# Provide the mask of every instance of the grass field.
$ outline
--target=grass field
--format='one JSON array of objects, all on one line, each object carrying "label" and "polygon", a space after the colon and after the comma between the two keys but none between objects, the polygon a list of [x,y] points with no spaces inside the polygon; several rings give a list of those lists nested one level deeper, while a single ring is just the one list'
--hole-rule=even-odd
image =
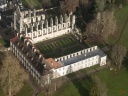
[{"label": "grass field", "polygon": [[92,81],[89,77],[88,79],[86,78],[82,78],[84,79],[79,79],[74,81],[70,81],[62,86],[62,87],[58,89],[56,93],[55,92],[54,96],[89,96],[89,91],[88,90],[90,89],[92,82]]},{"label": "grass field", "polygon": [[126,70],[121,70],[116,72],[118,73],[114,74],[114,72],[107,69],[101,71],[96,75],[103,81],[101,82],[105,82],[108,89],[108,96],[128,96],[128,71]]},{"label": "grass field", "polygon": [[116,11],[115,14],[115,15],[117,22],[118,29],[115,35],[110,37],[108,41],[109,44],[113,44],[116,43],[117,40],[119,40],[119,44],[120,43],[126,46],[127,48],[128,46],[128,41],[127,43],[128,39],[128,6],[127,6],[123,7],[123,8]]},{"label": "grass field", "polygon": [[23,5],[24,5],[29,8],[33,8],[31,9],[35,8],[39,8],[41,6],[41,2],[40,4],[39,0],[22,0]]},{"label": "grass field", "polygon": [[31,87],[26,83],[25,83],[21,90],[20,89],[19,94],[18,92],[16,96],[32,96],[33,95],[33,91]]},{"label": "grass field", "polygon": [[[26,83],[25,83],[23,87],[21,89],[15,96],[32,96],[33,95],[33,91],[31,87]],[[5,96],[3,92],[2,87],[0,87],[0,96]],[[40,94],[39,96],[41,96]]]},{"label": "grass field", "polygon": [[2,39],[0,37],[0,44],[5,45],[7,43]]},{"label": "grass field", "polygon": [[53,40],[48,41],[44,42],[42,42],[35,44],[39,49],[40,50],[43,55],[44,53],[44,55],[46,58],[51,57],[58,57],[72,53],[83,49],[85,47],[83,46],[73,38],[71,37],[66,38],[68,37],[64,37],[64,38]]}]

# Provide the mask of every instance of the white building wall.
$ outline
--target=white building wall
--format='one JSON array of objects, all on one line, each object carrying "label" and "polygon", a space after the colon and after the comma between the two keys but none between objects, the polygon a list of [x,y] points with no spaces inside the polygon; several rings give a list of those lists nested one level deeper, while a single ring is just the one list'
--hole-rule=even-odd
[{"label": "white building wall", "polygon": [[[99,64],[101,66],[105,65],[106,63],[107,56],[105,55],[101,56],[99,55],[100,53],[96,55],[89,58],[87,58],[85,59],[72,64],[64,66],[60,68],[56,69],[54,69],[54,78],[58,78],[59,77],[64,76],[72,72],[75,72],[81,69],[82,69],[93,66],[97,64]],[[80,51],[75,53],[71,54],[61,57],[55,59],[55,61],[64,61],[65,60],[73,57],[76,56],[87,53],[92,51],[99,50],[101,50],[96,46],[86,49]]]},{"label": "white building wall", "polygon": [[[39,30],[38,32],[29,33],[25,36],[29,36],[33,38],[32,40],[34,44],[35,43],[46,40],[53,38],[58,37],[65,34],[67,34],[72,30],[70,28],[66,28],[68,29],[61,30],[57,32],[54,32],[49,34],[48,32],[44,34],[43,32],[46,32],[46,29],[42,30],[43,31]],[[36,34],[39,32],[41,32],[41,34],[39,35]],[[35,36],[32,35],[35,34]],[[68,31],[69,31],[69,32],[68,33]],[[34,39],[34,37],[35,37],[35,38]]]},{"label": "white building wall", "polygon": [[[99,56],[95,56],[90,58],[74,63],[66,66],[61,67],[57,69],[54,69],[54,78],[56,78],[67,75],[67,74],[78,71],[78,70],[93,66],[97,64],[99,64],[99,58],[96,58]],[[105,61],[105,58],[104,59]],[[105,62],[104,63],[105,65]]]}]

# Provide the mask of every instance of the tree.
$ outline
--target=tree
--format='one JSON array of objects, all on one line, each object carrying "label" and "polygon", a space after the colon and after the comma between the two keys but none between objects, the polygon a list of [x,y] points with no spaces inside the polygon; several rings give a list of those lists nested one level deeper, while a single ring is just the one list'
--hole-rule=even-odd
[{"label": "tree", "polygon": [[97,11],[104,11],[104,10],[106,6],[106,0],[95,0],[96,4]]},{"label": "tree", "polygon": [[105,11],[103,12],[98,12],[95,19],[87,25],[86,30],[86,35],[93,35],[94,34],[100,36],[105,40],[107,39],[109,35],[113,35],[116,31],[117,26],[116,21],[114,16],[114,12],[112,11]]},{"label": "tree", "polygon": [[89,96],[107,96],[107,91],[108,91],[105,83],[101,82],[101,81],[96,75],[94,78],[95,83],[94,81],[94,83],[91,90],[90,91]]},{"label": "tree", "polygon": [[18,60],[14,57],[11,55],[13,54],[7,53],[5,58],[2,63],[3,63],[2,66],[1,70],[0,71],[0,82],[4,92],[6,95],[6,96],[10,96],[14,95],[21,89],[23,85],[23,81],[27,79],[28,77],[28,76],[25,72],[20,66]]},{"label": "tree", "polygon": [[98,93],[98,89],[97,91],[98,87],[97,89],[97,84],[94,83],[92,86],[92,87],[89,93],[89,96],[99,96]]},{"label": "tree", "polygon": [[76,10],[76,6],[77,8],[79,4],[79,0],[64,0],[60,2],[60,5],[61,9],[64,13],[67,12],[67,13],[74,12]]},{"label": "tree", "polygon": [[50,7],[52,5],[51,0],[42,0],[42,6],[45,7]]},{"label": "tree", "polygon": [[117,44],[113,46],[112,48],[111,55],[111,59],[114,61],[112,62],[116,62],[115,63],[118,67],[120,69],[122,65],[123,60],[127,52],[126,47],[122,45]]}]

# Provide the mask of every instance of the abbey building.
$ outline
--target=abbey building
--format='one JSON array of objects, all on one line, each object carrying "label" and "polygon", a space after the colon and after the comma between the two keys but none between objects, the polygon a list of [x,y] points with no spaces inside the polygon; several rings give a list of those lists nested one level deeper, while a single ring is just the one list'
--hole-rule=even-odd
[{"label": "abbey building", "polygon": [[[57,38],[63,35],[71,35],[75,33],[75,19],[76,19],[75,15],[71,14],[67,14],[58,16],[53,17],[55,18],[50,18],[46,19],[45,12],[43,9],[37,10],[29,10],[21,11],[18,7],[14,13],[14,17],[13,28],[16,34],[16,36],[10,40],[10,44],[11,50],[14,54],[28,71],[31,75],[35,79],[37,83],[43,86],[44,82],[46,84],[50,83],[51,79],[54,79],[59,77],[64,76],[70,73],[78,71],[78,70],[93,66],[97,64],[101,66],[105,65],[106,63],[107,56],[103,51],[98,48],[98,46],[89,47],[75,52],[57,57],[58,58],[52,57],[46,58],[43,52],[36,47],[35,44],[39,42],[47,42],[47,40],[49,40],[53,38]],[[52,43],[52,47],[50,45],[50,49],[51,48],[56,47]],[[47,46],[47,48],[43,50],[49,50]],[[64,42],[66,43],[62,42],[65,44],[69,41]],[[61,44],[59,43],[59,45],[63,45]],[[44,46],[43,44],[40,46]]]}]

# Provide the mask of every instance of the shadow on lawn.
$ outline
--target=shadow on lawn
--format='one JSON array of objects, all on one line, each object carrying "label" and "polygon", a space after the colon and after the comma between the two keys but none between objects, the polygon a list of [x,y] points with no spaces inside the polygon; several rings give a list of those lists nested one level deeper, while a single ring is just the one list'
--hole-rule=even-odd
[{"label": "shadow on lawn", "polygon": [[[80,95],[81,96],[89,96],[89,91],[91,87],[92,80],[90,76],[86,76],[86,77],[81,78],[83,79],[78,79],[78,78],[75,80],[70,80],[76,88],[78,91]],[[69,77],[69,79],[70,79],[70,78]]]},{"label": "shadow on lawn", "polygon": [[124,59],[123,63],[125,68],[128,70],[128,51]]},{"label": "shadow on lawn", "polygon": [[[78,91],[80,95],[81,96],[89,96],[89,90],[90,90],[93,83],[93,81],[91,77],[92,76],[87,75],[83,76],[78,77],[80,76],[77,77],[76,74],[71,73],[72,74],[67,75],[66,77],[71,81]],[[68,72],[71,71],[71,67],[68,71]],[[82,74],[77,74],[80,75]],[[73,76],[71,75],[73,74]]]}]

